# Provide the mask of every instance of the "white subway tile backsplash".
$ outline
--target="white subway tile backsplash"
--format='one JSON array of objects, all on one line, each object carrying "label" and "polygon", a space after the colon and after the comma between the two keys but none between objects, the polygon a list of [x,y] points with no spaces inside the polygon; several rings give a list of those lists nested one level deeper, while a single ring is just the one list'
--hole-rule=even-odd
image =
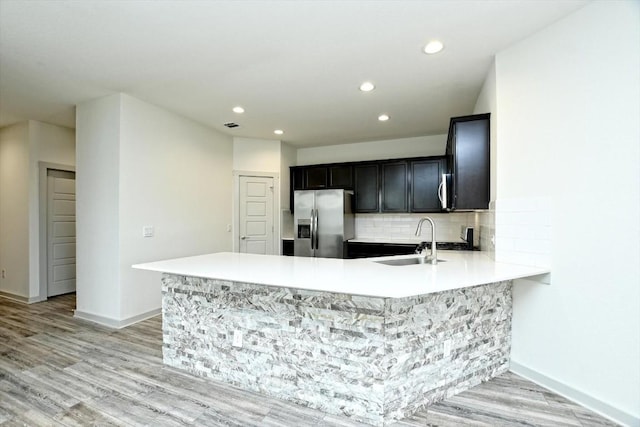
[{"label": "white subway tile backsplash", "polygon": [[552,258],[550,253],[546,254],[536,254],[533,258],[533,265],[537,267],[545,267],[550,268],[552,264]]},{"label": "white subway tile backsplash", "polygon": [[475,233],[476,245],[478,245],[482,251],[486,252],[492,259],[495,259],[495,240],[496,236],[495,219],[495,202],[490,202],[490,210],[476,213],[476,228],[480,232]]},{"label": "white subway tile backsplash", "polygon": [[518,239],[515,239],[515,245],[514,249],[520,252],[536,254],[544,254],[549,253],[551,248],[550,241],[541,239],[527,239],[522,238]]},{"label": "white subway tile backsplash", "polygon": [[495,224],[496,241],[495,258],[499,261],[546,267],[550,267],[552,247],[551,241],[552,231],[552,212],[550,198],[515,198],[513,199],[503,199],[496,201]]},{"label": "white subway tile backsplash", "polygon": [[424,225],[421,237],[417,238],[414,234],[421,217],[428,216],[433,219],[436,225],[436,240],[444,242],[463,242],[460,238],[461,227],[466,225],[477,229],[475,213],[463,213],[435,214],[356,214],[356,239],[369,239],[381,241],[387,241],[413,239],[429,241],[431,232],[428,223]]}]

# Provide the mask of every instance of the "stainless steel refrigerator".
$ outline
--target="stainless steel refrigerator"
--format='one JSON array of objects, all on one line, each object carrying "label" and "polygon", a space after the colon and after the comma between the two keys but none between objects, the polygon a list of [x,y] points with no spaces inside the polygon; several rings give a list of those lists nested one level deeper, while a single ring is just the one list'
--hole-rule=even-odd
[{"label": "stainless steel refrigerator", "polygon": [[300,256],[334,258],[344,258],[346,254],[346,243],[348,239],[354,238],[355,228],[355,222],[352,210],[352,192],[343,190],[328,190],[299,190],[294,192],[294,256]]}]

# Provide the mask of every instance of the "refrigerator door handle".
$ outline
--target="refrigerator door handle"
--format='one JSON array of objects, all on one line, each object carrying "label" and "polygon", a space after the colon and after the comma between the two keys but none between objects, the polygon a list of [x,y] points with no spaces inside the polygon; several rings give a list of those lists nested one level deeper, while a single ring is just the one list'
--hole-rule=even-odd
[{"label": "refrigerator door handle", "polygon": [[310,217],[310,229],[311,249],[313,255],[313,251],[315,243],[315,223],[314,216],[315,210],[311,208]]},{"label": "refrigerator door handle", "polygon": [[315,248],[313,249],[319,249],[318,234],[318,211],[316,208],[315,211],[313,219],[314,223],[313,227],[313,231],[315,235],[314,238],[315,244]]}]

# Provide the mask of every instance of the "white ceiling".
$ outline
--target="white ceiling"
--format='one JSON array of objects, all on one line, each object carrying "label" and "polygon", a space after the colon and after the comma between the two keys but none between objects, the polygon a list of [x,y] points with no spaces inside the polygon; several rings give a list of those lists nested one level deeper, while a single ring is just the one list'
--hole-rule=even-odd
[{"label": "white ceiling", "polygon": [[[446,133],[449,117],[471,113],[494,54],[585,5],[585,0],[482,1],[478,0],[384,1],[34,1],[0,0],[0,127],[28,118],[74,128],[76,104],[121,91],[234,136],[282,140],[301,147]],[[421,52],[423,45],[431,38],[441,39],[446,47],[440,54],[429,56]],[[370,93],[359,92],[358,85],[366,79],[375,82],[377,89]],[[377,116],[384,112],[392,117],[387,123],[377,122]],[[241,125],[231,131],[222,125],[229,120]],[[239,116],[230,109],[241,104],[247,111]],[[285,129],[282,138],[272,134],[275,128]]]}]

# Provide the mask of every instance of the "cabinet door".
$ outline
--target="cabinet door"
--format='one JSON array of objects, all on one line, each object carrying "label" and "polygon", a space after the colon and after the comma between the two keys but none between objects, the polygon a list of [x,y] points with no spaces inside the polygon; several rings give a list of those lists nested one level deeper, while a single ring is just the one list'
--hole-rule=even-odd
[{"label": "cabinet door", "polygon": [[290,167],[291,175],[291,186],[293,190],[301,190],[305,189],[304,184],[304,167]]},{"label": "cabinet door", "polygon": [[294,254],[294,241],[292,240],[284,240],[283,238],[282,243],[282,255],[287,256],[293,256]]},{"label": "cabinet door", "polygon": [[355,212],[362,213],[371,213],[379,211],[379,197],[378,164],[362,165],[354,166],[354,182],[355,204]]},{"label": "cabinet door", "polygon": [[408,197],[408,165],[406,161],[396,162],[383,163],[381,167],[382,171],[381,197],[382,201],[381,212],[394,213],[408,212],[408,205],[407,201]]},{"label": "cabinet door", "polygon": [[327,167],[324,166],[320,167],[309,167],[305,168],[305,185],[306,189],[321,189],[327,187]]},{"label": "cabinet door", "polygon": [[329,166],[328,170],[329,174],[329,187],[332,188],[353,189],[353,169],[352,165],[339,165]]},{"label": "cabinet door", "polygon": [[440,200],[438,195],[438,191],[444,169],[444,159],[430,159],[430,160],[411,161],[410,198],[410,212],[440,212],[442,209]]},{"label": "cabinet door", "polygon": [[488,209],[489,201],[490,170],[489,157],[489,120],[488,115],[481,115],[476,118],[455,123],[453,144],[454,156],[454,183],[455,193],[453,203],[456,210]]}]

